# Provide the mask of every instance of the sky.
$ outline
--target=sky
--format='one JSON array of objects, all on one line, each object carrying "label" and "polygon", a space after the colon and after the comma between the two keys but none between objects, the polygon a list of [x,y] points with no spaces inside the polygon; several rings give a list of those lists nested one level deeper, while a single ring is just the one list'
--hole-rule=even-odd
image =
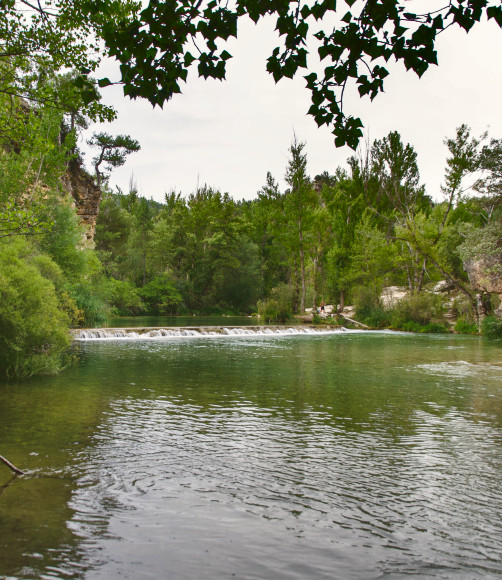
[{"label": "sky", "polygon": [[[121,87],[109,87],[102,90],[104,102],[117,108],[118,116],[115,122],[91,126],[79,144],[85,152],[85,165],[91,170],[92,153],[84,143],[94,131],[105,131],[112,134],[128,134],[140,142],[141,151],[130,155],[125,165],[113,171],[109,184],[128,192],[132,177],[141,196],[163,201],[165,192],[176,191],[186,196],[205,184],[228,193],[235,199],[254,199],[266,181],[267,171],[271,173],[284,191],[284,178],[293,137],[305,142],[309,175],[313,177],[325,170],[333,174],[338,166],[347,167],[346,160],[355,153],[348,147],[335,148],[333,135],[327,127],[318,128],[313,118],[307,114],[310,104],[310,94],[301,75],[293,80],[285,79],[276,84],[266,70],[266,60],[277,43],[271,22],[260,22],[257,26],[245,20],[239,27],[237,40],[233,39],[226,49],[234,56],[227,64],[227,80],[222,82],[189,77],[182,94],[176,96],[161,109],[154,108],[145,100],[132,101],[123,96]],[[391,75],[385,80],[385,92],[372,101],[349,93],[345,100],[346,111],[362,117],[366,140],[383,139],[390,131],[399,130],[404,143],[410,143],[417,151],[421,180],[430,196],[440,201],[447,150],[443,139],[455,136],[456,127],[464,123],[470,126],[475,137],[486,131],[494,138],[502,138],[502,31],[492,20],[475,26],[469,34],[457,29],[450,29],[441,34],[437,45],[439,66],[430,68],[421,79],[398,63],[390,67]],[[103,72],[112,79],[114,63],[104,64]]]}]

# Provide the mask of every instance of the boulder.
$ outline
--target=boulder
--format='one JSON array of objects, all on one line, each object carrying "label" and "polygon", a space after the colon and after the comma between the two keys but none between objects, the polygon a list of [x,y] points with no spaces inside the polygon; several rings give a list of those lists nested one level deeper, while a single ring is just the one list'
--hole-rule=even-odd
[{"label": "boulder", "polygon": [[393,306],[398,302],[404,298],[408,293],[408,289],[405,287],[392,286],[383,288],[380,299],[384,308],[389,308]]}]

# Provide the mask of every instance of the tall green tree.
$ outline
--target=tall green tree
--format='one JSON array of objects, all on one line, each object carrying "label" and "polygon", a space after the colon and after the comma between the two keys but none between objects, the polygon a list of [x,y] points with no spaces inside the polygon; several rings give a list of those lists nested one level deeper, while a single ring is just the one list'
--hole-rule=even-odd
[{"label": "tall green tree", "polygon": [[285,175],[285,179],[289,187],[285,195],[284,209],[288,228],[288,234],[293,266],[293,274],[295,287],[299,296],[299,304],[300,312],[304,313],[306,297],[306,267],[307,255],[312,243],[311,226],[314,209],[318,200],[314,189],[307,173],[307,157],[304,151],[305,143],[299,142],[295,136],[290,148],[290,157]]}]

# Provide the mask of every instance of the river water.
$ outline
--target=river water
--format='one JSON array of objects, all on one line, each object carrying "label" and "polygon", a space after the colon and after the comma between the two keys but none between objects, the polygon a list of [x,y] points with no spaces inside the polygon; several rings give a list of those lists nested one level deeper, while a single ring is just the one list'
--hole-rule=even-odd
[{"label": "river water", "polygon": [[75,343],[80,361],[58,376],[0,385],[0,452],[28,474],[17,478],[0,464],[0,578],[166,579],[275,579],[485,578],[502,577],[502,346],[471,337],[360,332],[315,335],[199,336],[120,340],[83,340]]}]

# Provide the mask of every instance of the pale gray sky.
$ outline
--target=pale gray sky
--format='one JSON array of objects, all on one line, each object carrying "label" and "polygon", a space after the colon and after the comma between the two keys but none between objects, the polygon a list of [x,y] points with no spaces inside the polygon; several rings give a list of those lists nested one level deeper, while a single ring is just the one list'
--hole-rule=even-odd
[{"label": "pale gray sky", "polygon": [[[249,22],[240,25],[238,40],[233,39],[228,50],[235,57],[228,62],[227,80],[223,82],[190,78],[181,95],[177,95],[161,109],[153,109],[147,101],[131,101],[123,96],[120,87],[103,89],[104,101],[115,105],[119,115],[115,122],[92,127],[85,137],[93,131],[106,131],[113,134],[126,133],[139,140],[142,150],[130,156],[125,166],[114,171],[110,182],[127,192],[132,173],[142,196],[162,201],[165,192],[176,190],[186,196],[200,185],[207,184],[229,194],[235,199],[254,199],[269,170],[284,189],[284,175],[293,134],[307,143],[308,171],[311,177],[326,170],[331,173],[353,153],[348,147],[337,149],[327,127],[319,128],[307,113],[310,103],[310,95],[301,76],[292,81],[285,79],[276,84],[266,70],[266,60],[277,43],[271,23],[263,22],[256,26]],[[433,67],[420,79],[400,65],[393,66],[386,81],[386,92],[371,102],[354,94],[346,96],[346,110],[361,116],[370,140],[381,138],[393,130],[399,131],[404,142],[412,144],[417,152],[422,181],[430,195],[439,200],[447,152],[443,139],[454,135],[457,126],[467,122],[475,136],[487,130],[492,137],[502,137],[501,97],[502,93],[502,30],[491,20],[477,26],[468,34],[456,29],[443,32],[438,43],[439,67]],[[85,157],[89,168],[91,152]]]}]

